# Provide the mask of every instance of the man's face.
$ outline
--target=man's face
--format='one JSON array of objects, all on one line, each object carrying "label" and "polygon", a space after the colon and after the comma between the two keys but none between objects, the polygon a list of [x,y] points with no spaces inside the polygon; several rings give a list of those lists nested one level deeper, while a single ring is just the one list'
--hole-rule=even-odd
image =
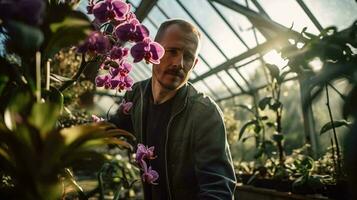
[{"label": "man's face", "polygon": [[166,30],[159,42],[165,50],[165,54],[158,65],[153,65],[153,79],[159,83],[163,88],[170,90],[174,90],[178,89],[187,82],[192,71],[197,62],[198,38],[194,33],[185,33],[179,26],[174,24],[169,26]]}]

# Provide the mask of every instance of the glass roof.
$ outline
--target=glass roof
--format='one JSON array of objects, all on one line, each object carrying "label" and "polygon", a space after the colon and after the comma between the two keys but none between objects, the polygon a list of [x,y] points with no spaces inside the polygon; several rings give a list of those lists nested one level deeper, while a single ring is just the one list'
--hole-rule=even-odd
[{"label": "glass roof", "polygon": [[[228,99],[243,94],[247,94],[251,90],[264,87],[267,83],[267,71],[263,67],[265,63],[275,64],[281,69],[287,64],[287,60],[283,60],[280,55],[274,48],[278,48],[270,45],[268,49],[261,47],[268,44],[278,33],[274,33],[267,27],[258,27],[253,18],[257,17],[271,23],[272,28],[276,27],[284,29],[291,29],[297,32],[301,32],[303,28],[307,26],[307,32],[317,35],[324,28],[334,25],[340,30],[350,26],[357,18],[357,3],[353,0],[235,0],[150,0],[155,3],[153,7],[144,8],[148,13],[144,18],[143,23],[149,28],[151,37],[156,34],[158,26],[164,21],[170,18],[182,18],[196,25],[202,33],[202,46],[199,56],[199,61],[193,72],[190,80],[198,89],[206,93],[216,100]],[[143,62],[136,65],[132,73],[133,78],[136,82],[151,77],[151,66]],[[144,3],[140,0],[128,0],[133,6],[134,11]]]}]

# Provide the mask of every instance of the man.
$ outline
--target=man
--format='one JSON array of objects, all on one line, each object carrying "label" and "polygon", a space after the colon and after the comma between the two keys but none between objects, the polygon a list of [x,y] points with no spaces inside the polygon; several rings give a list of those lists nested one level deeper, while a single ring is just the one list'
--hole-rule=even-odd
[{"label": "man", "polygon": [[144,183],[144,193],[145,199],[173,199],[177,200],[210,199],[232,199],[235,187],[235,177],[231,157],[226,138],[225,128],[221,111],[215,103],[208,97],[197,91],[188,81],[190,75],[198,60],[198,52],[200,44],[200,34],[195,26],[183,20],[175,19],[164,22],[160,27],[154,41],[161,44],[166,51],[159,64],[153,65],[152,78],[135,84],[132,91],[126,93],[124,97],[126,101],[134,102],[128,116],[119,111],[117,115],[110,120],[119,127],[133,132],[139,143],[155,147],[154,153],[158,157],[150,162],[150,166],[159,173],[158,185],[151,185]]}]

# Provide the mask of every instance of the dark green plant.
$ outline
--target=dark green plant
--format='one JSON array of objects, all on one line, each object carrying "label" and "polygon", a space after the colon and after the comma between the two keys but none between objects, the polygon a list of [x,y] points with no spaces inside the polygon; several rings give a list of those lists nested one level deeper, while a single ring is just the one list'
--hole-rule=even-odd
[{"label": "dark green plant", "polygon": [[[352,124],[346,120],[348,116],[356,117],[356,107],[354,103],[357,99],[353,94],[357,91],[356,80],[356,72],[357,58],[356,54],[357,40],[357,24],[356,22],[343,31],[337,31],[337,27],[329,27],[325,29],[317,36],[306,33],[304,28],[302,33],[305,43],[301,49],[288,47],[281,52],[289,59],[289,65],[300,77],[307,77],[304,84],[310,87],[303,89],[309,98],[305,99],[304,105],[306,106],[325,89],[326,95],[326,103],[330,120],[321,128],[320,135],[328,131],[332,130],[331,144],[333,153],[335,160],[335,173],[337,179],[342,178],[342,167],[341,145],[337,138],[337,133],[336,128],[345,125],[349,126]],[[344,120],[334,120],[329,99],[329,88],[334,89],[345,101],[343,108],[343,114]],[[350,86],[348,90],[343,94],[335,89],[331,83],[336,80],[342,80],[346,80]],[[322,69],[316,74],[309,65],[309,62],[317,57],[322,63]]]},{"label": "dark green plant", "polygon": [[[0,199],[34,199],[38,200],[47,199],[59,199],[63,196],[61,183],[63,179],[70,182],[72,186],[76,188],[80,199],[86,199],[87,196],[76,182],[74,177],[68,169],[79,162],[87,163],[81,167],[89,166],[94,163],[103,163],[109,160],[105,154],[95,151],[95,147],[101,147],[110,144],[124,148],[131,149],[131,145],[126,142],[126,137],[133,141],[133,136],[129,133],[119,129],[108,123],[96,123],[79,125],[68,128],[62,128],[59,119],[65,109],[63,91],[74,85],[81,77],[87,67],[98,67],[97,57],[83,54],[77,70],[67,78],[61,74],[51,73],[47,67],[61,49],[67,49],[78,44],[88,36],[93,29],[92,24],[85,14],[73,9],[74,0],[69,4],[56,0],[34,0],[26,3],[32,8],[23,13],[35,11],[38,16],[24,16],[20,13],[5,14],[3,2],[1,2],[0,25],[0,32],[5,38],[5,53],[0,56],[0,179]],[[58,84],[49,84],[50,76]],[[23,6],[15,4],[10,1],[8,5],[13,6]],[[30,21],[36,18],[36,22]]]}]

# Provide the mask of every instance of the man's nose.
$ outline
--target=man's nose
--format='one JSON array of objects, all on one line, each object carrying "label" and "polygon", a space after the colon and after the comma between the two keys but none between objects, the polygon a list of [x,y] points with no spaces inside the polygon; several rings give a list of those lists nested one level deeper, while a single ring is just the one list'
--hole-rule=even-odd
[{"label": "man's nose", "polygon": [[173,62],[173,64],[174,66],[179,68],[182,69],[183,69],[184,65],[183,54],[178,54],[180,55],[176,56]]}]

